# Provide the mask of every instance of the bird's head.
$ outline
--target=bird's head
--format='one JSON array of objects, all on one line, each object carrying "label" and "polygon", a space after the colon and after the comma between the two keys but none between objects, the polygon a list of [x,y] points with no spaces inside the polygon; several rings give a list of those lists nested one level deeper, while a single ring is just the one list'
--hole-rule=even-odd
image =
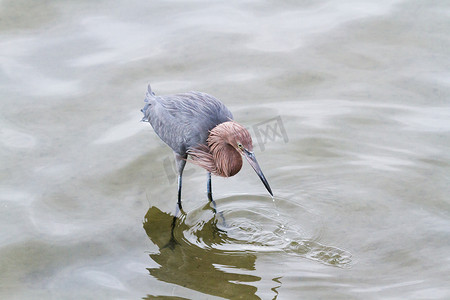
[{"label": "bird's head", "polygon": [[252,139],[250,134],[248,130],[244,127],[238,123],[233,121],[229,121],[220,124],[215,128],[211,132],[210,138],[213,138],[209,141],[217,141],[220,139],[227,144],[232,147],[239,153],[245,157],[248,162],[252,167],[255,171],[259,177],[270,194],[273,196],[273,194],[268,182],[263,173],[256,159],[253,149]]}]

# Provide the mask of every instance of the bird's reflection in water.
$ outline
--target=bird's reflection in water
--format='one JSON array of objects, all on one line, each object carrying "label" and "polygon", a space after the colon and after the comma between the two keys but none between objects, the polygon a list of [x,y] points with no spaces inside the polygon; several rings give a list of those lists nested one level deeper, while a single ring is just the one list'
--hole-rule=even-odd
[{"label": "bird's reflection in water", "polygon": [[[257,288],[250,283],[260,281],[260,277],[247,274],[255,269],[256,255],[243,251],[231,251],[219,250],[213,246],[222,245],[231,242],[226,232],[217,227],[216,214],[207,220],[201,220],[192,225],[188,225],[186,221],[186,214],[182,211],[175,217],[162,211],[156,207],[151,207],[145,217],[144,228],[149,238],[159,247],[159,253],[150,254],[151,259],[158,264],[159,268],[148,268],[149,274],[162,281],[175,284],[204,293],[225,298],[242,299],[260,299],[255,294]],[[208,205],[202,210],[215,210]],[[154,296],[149,295],[147,299],[155,299]],[[232,269],[232,272],[226,271]]]}]

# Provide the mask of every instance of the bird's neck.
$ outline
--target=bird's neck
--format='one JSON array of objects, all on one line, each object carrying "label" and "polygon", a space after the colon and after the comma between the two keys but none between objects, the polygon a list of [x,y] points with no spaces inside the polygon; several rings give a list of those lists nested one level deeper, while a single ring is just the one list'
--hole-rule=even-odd
[{"label": "bird's neck", "polygon": [[233,176],[239,172],[243,164],[241,155],[230,143],[230,126],[229,122],[219,124],[219,125],[212,129],[207,140],[207,144],[201,144],[188,150],[188,153],[192,159],[193,163],[200,166],[215,175],[226,177]]},{"label": "bird's neck", "polygon": [[213,139],[209,139],[208,144],[215,166],[215,170],[214,174],[225,177],[229,177],[233,176],[239,172],[242,166],[242,158],[240,153],[233,147],[228,143],[223,140],[216,141]]}]

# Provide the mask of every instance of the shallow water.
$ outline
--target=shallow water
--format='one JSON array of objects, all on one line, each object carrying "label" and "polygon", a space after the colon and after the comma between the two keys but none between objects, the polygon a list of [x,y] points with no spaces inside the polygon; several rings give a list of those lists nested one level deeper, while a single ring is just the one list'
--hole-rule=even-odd
[{"label": "shallow water", "polygon": [[[0,1],[0,169],[0,299],[138,298],[211,299],[315,299],[450,299],[448,283],[450,240],[450,104],[450,18],[450,3],[415,1],[269,1],[193,2],[103,1]],[[207,201],[205,171],[191,165],[186,166],[183,185],[183,212],[176,214],[176,176],[172,154],[146,123],[139,123],[147,82],[158,95],[199,89],[219,97],[253,136],[256,156],[275,194],[273,201],[251,168],[246,164],[238,175],[228,179],[213,178],[215,207]]]}]

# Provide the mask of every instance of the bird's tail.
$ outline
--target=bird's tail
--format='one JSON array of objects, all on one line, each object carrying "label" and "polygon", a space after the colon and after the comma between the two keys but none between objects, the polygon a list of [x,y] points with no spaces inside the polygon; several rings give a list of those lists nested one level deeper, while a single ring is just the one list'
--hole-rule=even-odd
[{"label": "bird's tail", "polygon": [[151,103],[155,96],[155,94],[151,89],[151,87],[149,83],[148,86],[146,96],[144,100],[145,104],[144,108],[141,109],[141,111],[144,115],[144,116],[141,121],[145,122],[149,122],[150,112]]}]

